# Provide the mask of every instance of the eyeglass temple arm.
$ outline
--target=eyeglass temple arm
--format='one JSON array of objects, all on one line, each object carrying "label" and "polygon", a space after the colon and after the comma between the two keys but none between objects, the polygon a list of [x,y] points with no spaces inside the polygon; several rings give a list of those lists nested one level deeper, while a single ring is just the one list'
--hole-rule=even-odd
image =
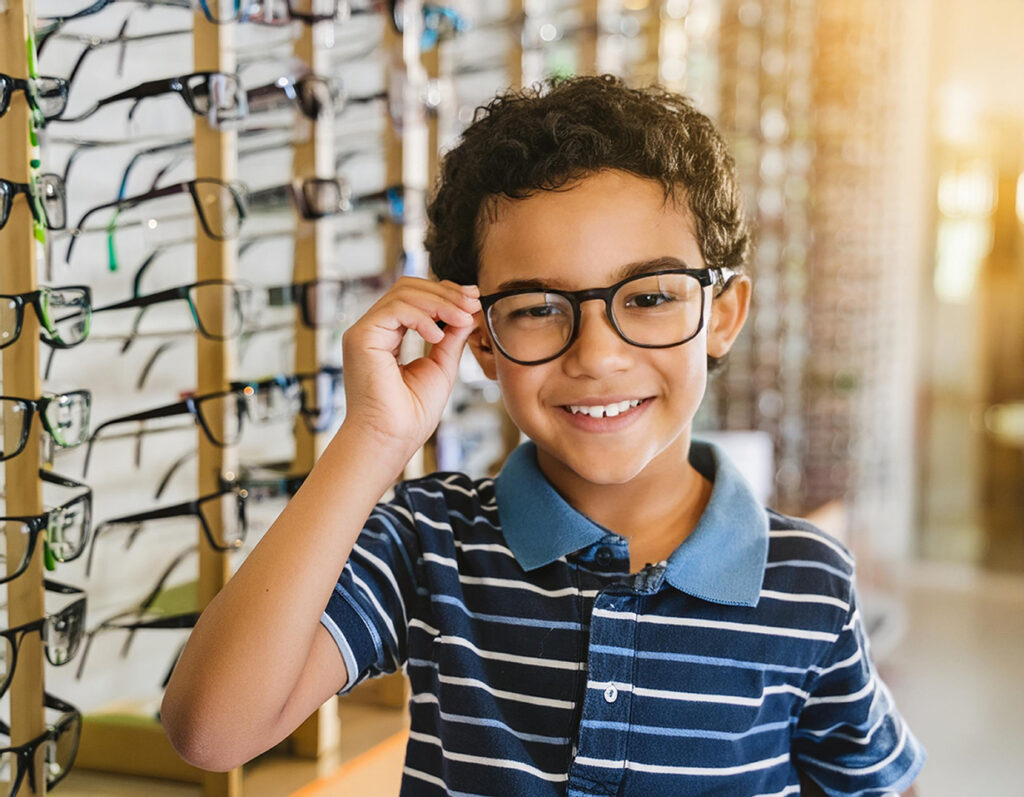
[{"label": "eyeglass temple arm", "polygon": [[87,559],[86,576],[90,575],[95,545],[101,533],[105,533],[109,529],[116,526],[137,524],[152,520],[193,515],[198,515],[198,501],[193,500],[144,512],[132,514],[106,520],[97,526],[93,534]]},{"label": "eyeglass temple arm", "polygon": [[250,207],[265,207],[288,203],[292,201],[292,189],[291,184],[282,184],[275,186],[251,191],[248,198]]},{"label": "eyeglass temple arm", "polygon": [[148,420],[184,414],[193,412],[191,403],[187,400],[178,402],[149,410],[125,416],[117,417],[104,422],[94,429],[86,445],[85,460],[83,464],[83,478],[87,473],[93,445],[102,430],[115,424]]},{"label": "eyeglass temple arm", "polygon": [[92,490],[88,485],[66,477],[61,476],[42,467],[39,471],[39,476],[42,481],[67,488],[74,489],[86,489],[91,494]]},{"label": "eyeglass temple arm", "polygon": [[168,469],[160,481],[154,495],[154,500],[159,500],[166,489],[171,479],[185,463],[198,456],[198,451],[194,449],[188,451],[176,460]]},{"label": "eyeglass temple arm", "polygon": [[93,309],[93,313],[122,309],[147,307],[152,305],[187,297],[189,286],[178,286],[151,294],[133,297],[123,301]]},{"label": "eyeglass temple arm", "polygon": [[69,231],[70,238],[65,256],[65,262],[70,264],[70,258],[75,242],[84,230],[83,226],[90,216],[99,211],[105,209],[116,208],[120,211],[127,210],[145,201],[156,199],[181,193],[185,193],[189,191],[190,182],[183,182],[131,197],[119,199],[90,208],[81,218],[74,228]]},{"label": "eyeglass temple arm", "polygon": [[123,201],[127,188],[129,178],[132,171],[142,158],[168,151],[192,146],[192,139],[181,139],[176,141],[144,149],[134,153],[128,162],[123,173],[119,186],[118,193],[118,201]]},{"label": "eyeglass temple arm", "polygon": [[177,345],[187,341],[181,339],[177,340],[172,339],[164,342],[154,349],[154,350],[143,366],[138,378],[136,385],[136,390],[142,390],[156,362],[162,354]]}]

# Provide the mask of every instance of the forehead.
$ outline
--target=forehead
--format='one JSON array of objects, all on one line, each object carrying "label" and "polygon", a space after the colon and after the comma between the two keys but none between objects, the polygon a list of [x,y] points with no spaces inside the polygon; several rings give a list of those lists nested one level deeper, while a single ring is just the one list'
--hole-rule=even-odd
[{"label": "forehead", "polygon": [[623,267],[651,260],[674,258],[693,268],[704,267],[691,214],[684,200],[667,199],[660,182],[617,171],[606,171],[587,176],[558,190],[538,192],[524,199],[499,199],[481,223],[479,283],[483,293],[494,291],[505,282],[540,279],[552,287],[581,288],[612,284]]}]

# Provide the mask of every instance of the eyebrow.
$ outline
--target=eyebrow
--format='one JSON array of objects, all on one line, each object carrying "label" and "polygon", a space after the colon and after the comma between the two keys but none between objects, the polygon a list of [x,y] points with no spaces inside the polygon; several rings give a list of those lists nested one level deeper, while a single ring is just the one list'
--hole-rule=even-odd
[{"label": "eyebrow", "polygon": [[[620,267],[613,275],[611,284],[642,274],[669,269],[690,268],[685,262],[673,256],[660,257],[626,264]],[[495,289],[494,293],[517,290],[529,290],[566,289],[566,283],[558,279],[549,279],[533,278],[531,279],[516,279],[504,281]]]}]

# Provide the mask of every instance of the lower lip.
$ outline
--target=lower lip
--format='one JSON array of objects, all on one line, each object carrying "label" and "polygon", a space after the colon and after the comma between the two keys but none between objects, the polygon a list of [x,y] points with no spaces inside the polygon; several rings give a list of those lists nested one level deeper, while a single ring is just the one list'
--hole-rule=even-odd
[{"label": "lower lip", "polygon": [[566,407],[561,408],[569,423],[574,427],[584,431],[593,432],[615,432],[630,425],[640,417],[652,403],[652,399],[645,399],[638,405],[624,412],[612,417],[607,416],[597,418],[581,413],[574,414]]}]

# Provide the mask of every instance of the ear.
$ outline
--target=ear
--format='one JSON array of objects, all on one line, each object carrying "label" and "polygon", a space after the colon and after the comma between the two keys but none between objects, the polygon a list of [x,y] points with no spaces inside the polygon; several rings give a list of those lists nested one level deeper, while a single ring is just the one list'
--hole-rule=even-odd
[{"label": "ear", "polygon": [[733,278],[726,289],[713,299],[708,327],[707,344],[707,351],[710,356],[720,358],[727,354],[742,329],[748,314],[752,288],[751,279],[745,275],[738,275]]},{"label": "ear", "polygon": [[488,379],[496,381],[496,355],[485,323],[482,318],[478,319],[476,328],[470,333],[467,343],[484,374]]}]

